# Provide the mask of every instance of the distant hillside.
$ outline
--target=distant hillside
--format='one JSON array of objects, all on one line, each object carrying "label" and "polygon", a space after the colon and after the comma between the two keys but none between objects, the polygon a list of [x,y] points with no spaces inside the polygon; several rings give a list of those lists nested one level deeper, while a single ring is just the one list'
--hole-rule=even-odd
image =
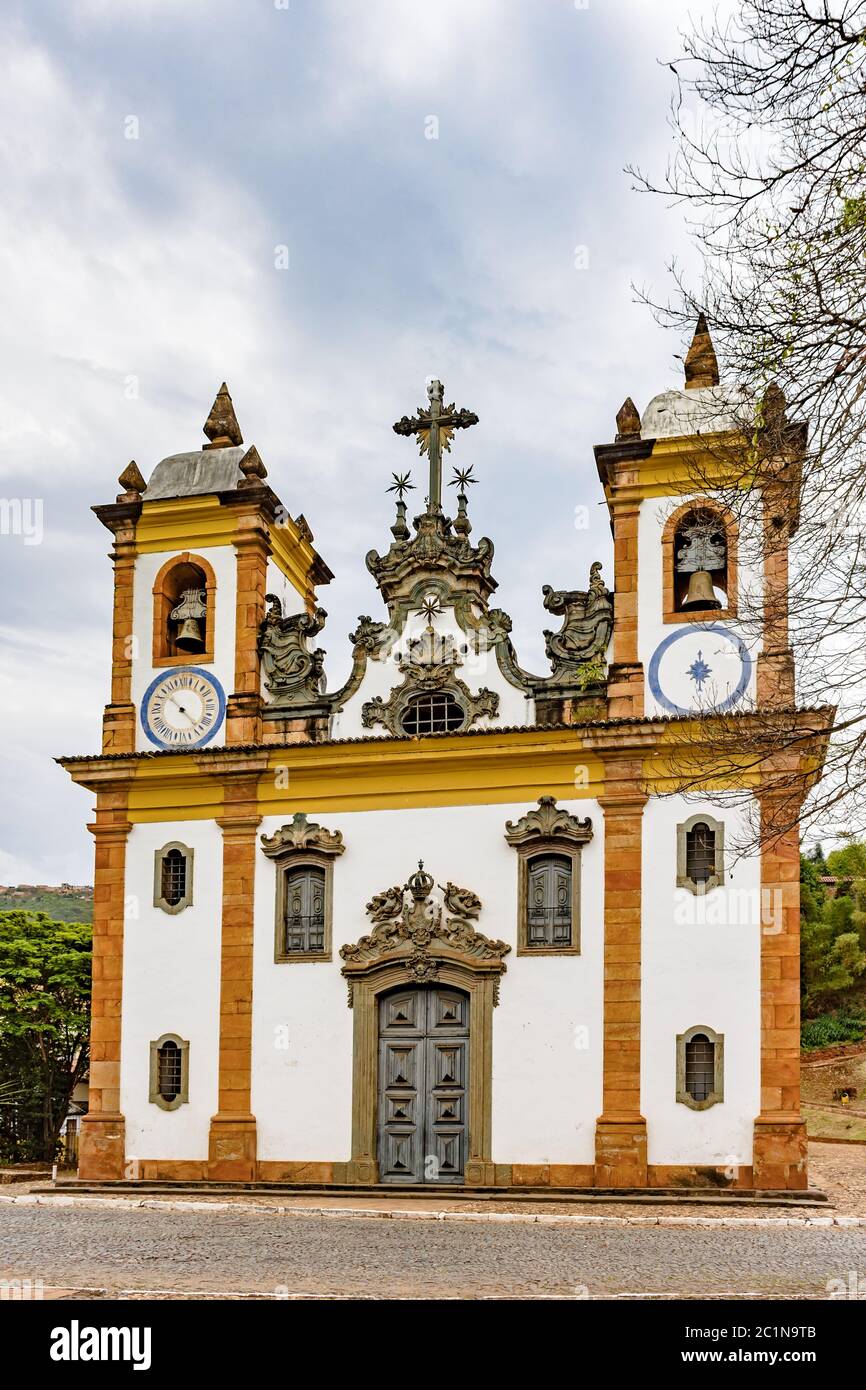
[{"label": "distant hillside", "polygon": [[0,911],[23,910],[43,913],[55,920],[74,922],[92,922],[93,888],[87,885],[74,885],[64,884],[57,886],[24,884],[15,886],[0,886]]}]

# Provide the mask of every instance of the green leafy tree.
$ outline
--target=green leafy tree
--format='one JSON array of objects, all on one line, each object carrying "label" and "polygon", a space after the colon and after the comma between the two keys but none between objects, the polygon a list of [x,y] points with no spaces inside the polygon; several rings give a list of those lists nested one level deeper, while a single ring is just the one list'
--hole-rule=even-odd
[{"label": "green leafy tree", "polygon": [[[826,1007],[841,1003],[857,986],[866,969],[866,880],[854,882],[851,893],[842,897],[828,898],[821,882],[818,865],[804,857],[801,861],[801,988],[803,1013],[808,1016]],[[839,853],[863,847],[851,845]]]},{"label": "green leafy tree", "polygon": [[43,914],[15,911],[0,914],[0,1080],[6,1087],[7,1099],[0,1109],[0,1123],[7,1158],[52,1160],[56,1156],[60,1132],[75,1086],[87,1075],[91,970],[91,929],[89,924],[53,921]]},{"label": "green leafy tree", "polygon": [[827,873],[835,876],[840,879],[847,878],[866,881],[866,844],[853,841],[836,850],[832,851],[827,857]]}]

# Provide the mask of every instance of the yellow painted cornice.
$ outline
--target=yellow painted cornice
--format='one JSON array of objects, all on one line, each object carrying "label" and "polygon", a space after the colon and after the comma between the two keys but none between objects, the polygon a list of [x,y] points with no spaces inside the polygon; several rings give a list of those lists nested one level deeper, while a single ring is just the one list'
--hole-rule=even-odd
[{"label": "yellow painted cornice", "polygon": [[[533,728],[416,740],[369,739],[352,742],[228,748],[178,755],[131,754],[121,757],[59,760],[76,782],[93,790],[127,785],[129,818],[133,823],[216,818],[223,814],[226,785],[240,776],[256,779],[256,813],[262,816],[290,815],[314,807],[318,813],[511,803],[533,804],[540,795],[553,795],[562,801],[603,797],[608,779],[622,793],[622,761],[634,760],[636,793],[662,794],[682,789],[683,749],[691,759],[702,745],[698,721],[649,719],[563,728]],[[756,787],[761,777],[744,750],[741,761],[727,756],[718,778],[702,781],[702,790]],[[823,749],[815,736],[802,752],[803,766],[819,768]]]},{"label": "yellow painted cornice", "polygon": [[[136,528],[135,542],[138,553],[159,553],[185,550],[193,552],[211,547],[232,545],[238,533],[238,512],[235,506],[222,504],[216,493],[190,497],[144,501]],[[283,513],[284,520],[270,521],[262,514],[262,525],[269,535],[274,562],[309,607],[315,600],[314,570],[318,561],[317,553],[291,517]]]}]

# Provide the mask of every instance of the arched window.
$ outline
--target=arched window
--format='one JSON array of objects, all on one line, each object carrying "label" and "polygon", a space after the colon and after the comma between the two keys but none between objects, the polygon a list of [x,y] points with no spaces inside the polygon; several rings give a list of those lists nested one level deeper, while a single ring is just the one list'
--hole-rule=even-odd
[{"label": "arched window", "polygon": [[677,1101],[693,1109],[704,1109],[723,1100],[723,1059],[724,1037],[707,1026],[696,1025],[677,1037]]},{"label": "arched window", "polygon": [[154,885],[154,906],[167,913],[178,914],[193,902],[193,870],[194,850],[179,842],[170,842],[155,852]]},{"label": "arched window", "polygon": [[701,883],[706,884],[715,872],[715,833],[705,821],[697,821],[686,834],[686,873],[696,884]]},{"label": "arched window", "polygon": [[442,732],[452,732],[462,727],[465,720],[465,711],[454,696],[449,691],[439,691],[422,694],[414,697],[402,716],[401,725],[405,733],[412,735],[421,735]]},{"label": "arched window", "polygon": [[153,665],[163,666],[213,661],[214,608],[216,591],[214,571],[204,558],[186,552],[171,558],[160,569],[153,586]]},{"label": "arched window", "polygon": [[726,508],[712,503],[685,503],[668,518],[662,533],[663,569],[663,619],[664,623],[712,621],[720,616],[734,617],[737,609],[737,526],[734,518]]},{"label": "arched window", "polygon": [[285,870],[285,953],[289,956],[297,954],[323,954],[325,950],[326,926],[326,877],[324,868],[313,866],[304,866]]},{"label": "arched window", "polygon": [[188,1063],[189,1043],[177,1035],[166,1034],[150,1044],[150,1101],[164,1109],[172,1110],[188,1102]]},{"label": "arched window", "polygon": [[677,886],[688,889],[697,895],[701,895],[724,883],[724,824],[705,813],[698,813],[677,826]]},{"label": "arched window", "polygon": [[572,933],[572,863],[569,857],[562,855],[540,855],[529,859],[526,928],[526,942],[529,947],[561,947],[570,945]]}]

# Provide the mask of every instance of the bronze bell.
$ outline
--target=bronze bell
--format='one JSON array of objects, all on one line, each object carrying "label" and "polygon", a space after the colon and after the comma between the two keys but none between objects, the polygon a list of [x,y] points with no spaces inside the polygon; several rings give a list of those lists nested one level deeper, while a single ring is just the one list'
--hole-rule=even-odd
[{"label": "bronze bell", "polygon": [[204,643],[200,623],[196,618],[190,617],[184,620],[175,639],[175,644],[180,650],[195,653],[204,651]]},{"label": "bronze bell", "polygon": [[722,608],[722,604],[715,594],[710,572],[703,570],[696,570],[690,576],[687,594],[681,605],[682,611],[717,610]]}]

